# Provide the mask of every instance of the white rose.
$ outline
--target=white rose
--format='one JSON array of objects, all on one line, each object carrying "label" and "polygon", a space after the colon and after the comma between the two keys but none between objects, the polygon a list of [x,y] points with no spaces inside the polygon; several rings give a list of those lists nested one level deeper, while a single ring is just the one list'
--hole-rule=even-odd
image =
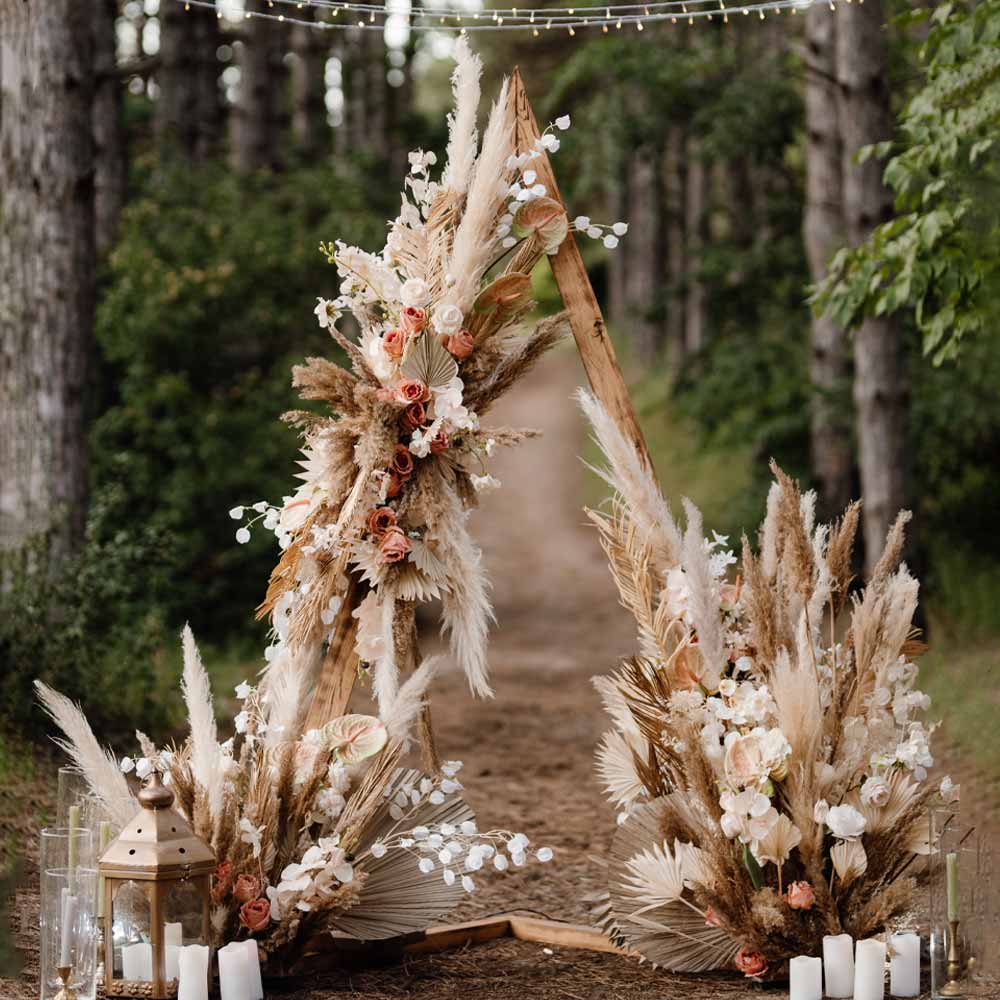
[{"label": "white rose", "polygon": [[411,278],[403,283],[400,290],[400,298],[404,307],[423,308],[429,300],[430,295],[427,283],[421,279]]},{"label": "white rose", "polygon": [[448,303],[438,307],[434,312],[434,326],[437,332],[449,336],[456,333],[461,329],[464,317],[461,309],[456,304]]},{"label": "white rose", "polygon": [[890,787],[883,777],[871,776],[861,785],[860,794],[862,802],[867,805],[872,805],[883,808],[888,802],[890,795]]},{"label": "white rose", "polygon": [[851,840],[859,838],[864,832],[866,825],[866,819],[860,812],[850,805],[843,804],[830,808],[825,822],[836,838]]}]

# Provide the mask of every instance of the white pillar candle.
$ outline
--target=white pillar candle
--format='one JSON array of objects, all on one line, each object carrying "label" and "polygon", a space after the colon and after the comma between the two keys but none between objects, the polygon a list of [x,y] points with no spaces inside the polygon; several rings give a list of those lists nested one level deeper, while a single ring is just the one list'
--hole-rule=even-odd
[{"label": "white pillar candle", "polygon": [[152,982],[152,945],[146,941],[131,945],[123,945],[122,950],[123,979],[127,981]]},{"label": "white pillar candle", "polygon": [[218,958],[221,1000],[253,1000],[255,985],[248,954],[244,946],[244,942],[233,942],[218,950]]},{"label": "white pillar candle", "polygon": [[817,957],[798,956],[790,960],[790,1000],[822,1000],[822,960]]},{"label": "white pillar candle", "polygon": [[178,957],[179,973],[177,1000],[208,1000],[208,979],[209,947],[205,945],[191,945],[180,948]]},{"label": "white pillar candle", "polygon": [[168,946],[175,946],[180,947],[183,942],[183,938],[182,923],[172,923],[168,922],[164,924],[164,943]]},{"label": "white pillar candle", "polygon": [[823,968],[825,979],[826,996],[832,998],[851,998],[854,986],[854,959],[852,938],[847,934],[823,936]]},{"label": "white pillar candle", "polygon": [[72,948],[74,937],[74,928],[78,908],[76,895],[71,893],[69,889],[63,888],[61,892],[60,935],[60,967],[67,967],[72,965]]},{"label": "white pillar candle", "polygon": [[854,1000],[884,1000],[884,989],[886,946],[884,942],[874,939],[857,941],[855,965]]},{"label": "white pillar candle", "polygon": [[897,933],[890,936],[890,994],[894,997],[917,997],[920,992],[920,936],[915,933]]},{"label": "white pillar candle", "polygon": [[246,1000],[263,1000],[264,996],[257,942],[253,939],[248,939],[241,943],[244,951],[244,957],[251,989]]},{"label": "white pillar candle", "polygon": [[179,963],[181,947],[177,945],[168,944],[165,948],[165,977],[166,981],[179,980]]}]

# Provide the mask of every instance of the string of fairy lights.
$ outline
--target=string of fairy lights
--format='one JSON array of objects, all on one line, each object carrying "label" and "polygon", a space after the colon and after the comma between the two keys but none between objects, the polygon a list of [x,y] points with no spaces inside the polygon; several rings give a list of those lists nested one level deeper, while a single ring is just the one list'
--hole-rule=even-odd
[{"label": "string of fairy lights", "polygon": [[[324,31],[337,30],[384,31],[390,19],[402,20],[410,31],[456,33],[522,31],[537,37],[548,31],[563,31],[573,38],[579,32],[608,34],[628,28],[641,32],[650,24],[694,24],[698,21],[729,23],[731,17],[755,17],[764,20],[768,14],[777,15],[787,12],[793,15],[810,7],[813,2],[825,2],[834,10],[837,0],[758,0],[748,3],[719,0],[660,0],[648,3],[612,4],[544,8],[510,7],[471,10],[431,3],[418,6],[393,0],[380,4],[339,0],[266,0],[266,8],[249,10],[232,0],[173,0],[189,11],[198,8],[214,11],[219,19],[235,20],[257,18]],[[323,14],[320,18],[307,16],[306,10]]]}]

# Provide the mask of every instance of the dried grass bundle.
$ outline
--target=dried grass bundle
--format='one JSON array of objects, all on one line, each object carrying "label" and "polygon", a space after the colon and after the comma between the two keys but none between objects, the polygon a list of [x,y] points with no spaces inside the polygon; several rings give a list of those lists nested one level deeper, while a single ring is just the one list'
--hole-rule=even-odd
[{"label": "dried grass bundle", "polygon": [[[636,618],[643,659],[626,661],[616,673],[597,682],[613,724],[597,751],[597,772],[623,823],[609,858],[607,924],[613,937],[673,971],[698,971],[735,964],[749,974],[780,969],[793,955],[818,953],[821,935],[845,930],[858,938],[882,932],[907,913],[926,868],[911,864],[915,854],[929,851],[926,807],[943,793],[928,779],[930,731],[917,717],[929,702],[916,688],[912,621],[918,586],[900,560],[908,513],[903,511],[890,532],[884,553],[866,587],[850,595],[858,502],[831,526],[814,524],[814,500],[776,466],[757,554],[743,537],[741,566],[718,535],[705,539],[699,511],[685,500],[686,528],[679,532],[654,481],[596,401],[585,396],[585,408],[612,469],[606,476],[617,492],[609,514],[594,515],[623,604]],[[847,640],[836,643],[838,615],[849,607]]]}]

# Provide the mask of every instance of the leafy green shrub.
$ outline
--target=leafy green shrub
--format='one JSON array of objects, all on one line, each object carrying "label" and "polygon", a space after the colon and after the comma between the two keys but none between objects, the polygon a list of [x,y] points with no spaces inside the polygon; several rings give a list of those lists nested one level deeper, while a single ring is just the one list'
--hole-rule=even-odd
[{"label": "leafy green shrub", "polygon": [[130,734],[138,727],[154,727],[163,721],[162,703],[157,694],[157,656],[164,639],[163,620],[157,609],[169,584],[173,550],[163,532],[152,525],[133,521],[127,491],[120,486],[108,485],[92,499],[82,552],[51,579],[29,567],[44,564],[44,539],[38,539],[17,555],[18,564],[5,566],[6,587],[0,591],[0,661],[5,665],[0,677],[0,723],[9,730],[37,737],[47,728],[31,687],[36,676],[83,704],[99,738],[110,741]]},{"label": "leafy green shrub", "polygon": [[375,245],[392,206],[374,205],[362,177],[349,166],[301,170],[277,176],[240,177],[220,167],[200,172],[155,173],[143,181],[143,193],[126,209],[120,241],[109,262],[108,287],[97,314],[97,336],[106,360],[104,406],[92,433],[95,483],[119,482],[126,494],[132,521],[170,532],[177,569],[163,609],[172,626],[189,619],[197,635],[220,640],[248,627],[265,588],[274,553],[260,531],[248,545],[237,546],[228,510],[236,505],[292,493],[298,437],[277,418],[298,402],[290,383],[290,366],[309,354],[331,353],[334,343],[319,329],[312,314],[316,296],[335,297],[338,276],[317,249],[320,240],[343,237],[360,245]]}]

